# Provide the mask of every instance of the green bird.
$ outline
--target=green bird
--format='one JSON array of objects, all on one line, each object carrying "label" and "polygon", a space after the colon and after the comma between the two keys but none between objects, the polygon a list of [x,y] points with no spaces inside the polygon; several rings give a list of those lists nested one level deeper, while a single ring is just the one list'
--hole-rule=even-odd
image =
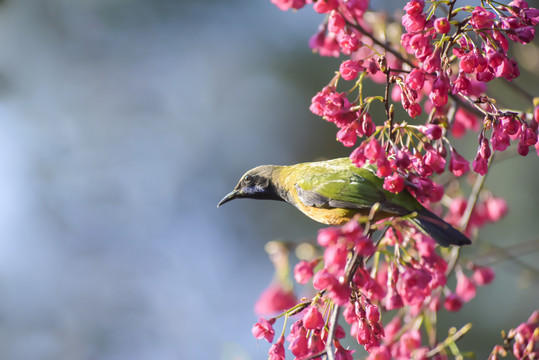
[{"label": "green bird", "polygon": [[235,188],[219,202],[218,207],[231,200],[241,198],[264,199],[284,201],[294,206],[310,218],[321,223],[331,225],[340,225],[346,223],[357,214],[367,215],[375,204],[379,204],[375,220],[397,216],[399,217],[417,213],[410,220],[422,231],[430,236],[441,246],[472,244],[468,238],[438,216],[427,209],[406,190],[396,194],[383,189],[383,180],[376,175],[374,166],[368,164],[359,169],[347,157],[325,161],[304,163],[288,166],[265,165],[254,168],[244,174]]}]

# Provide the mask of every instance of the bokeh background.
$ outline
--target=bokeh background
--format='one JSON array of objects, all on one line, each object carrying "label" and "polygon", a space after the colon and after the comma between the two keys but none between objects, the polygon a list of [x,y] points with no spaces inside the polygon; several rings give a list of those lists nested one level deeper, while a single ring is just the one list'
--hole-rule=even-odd
[{"label": "bokeh background", "polygon": [[[335,128],[309,113],[310,98],[328,81],[339,62],[313,55],[306,43],[322,18],[310,10],[282,13],[268,1],[66,0],[3,1],[0,6],[0,359],[19,360],[265,359],[268,345],[252,338],[253,306],[260,292],[270,283],[274,272],[263,245],[270,240],[302,241],[314,237],[319,226],[283,203],[238,201],[217,209],[216,203],[231,189],[244,171],[262,163],[287,164],[346,155],[350,152],[335,141]],[[462,350],[474,350],[483,359],[499,339],[499,330],[517,326],[539,305],[536,253],[533,246],[526,256],[496,262],[497,280],[493,285],[479,289],[477,298],[456,314],[440,313],[441,331],[473,321],[474,328],[462,341]],[[511,213],[501,222],[484,229],[478,248],[490,251],[489,243],[505,248],[537,237],[538,196],[537,191],[538,160],[534,153],[526,158],[516,158],[497,164],[485,183],[498,195],[507,197]],[[518,53],[523,72],[539,69],[536,44]],[[471,158],[475,146],[473,135],[459,142],[459,151]],[[504,99],[513,106],[528,109],[530,104],[503,91]],[[537,93],[537,83],[529,72],[517,82]],[[464,257],[476,255],[476,250],[464,250]]]}]

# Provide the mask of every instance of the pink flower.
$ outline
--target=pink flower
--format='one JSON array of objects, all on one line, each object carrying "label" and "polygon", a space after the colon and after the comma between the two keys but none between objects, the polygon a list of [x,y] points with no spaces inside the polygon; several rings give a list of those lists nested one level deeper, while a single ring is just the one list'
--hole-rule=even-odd
[{"label": "pink flower", "polygon": [[318,230],[317,241],[321,246],[326,247],[337,243],[337,241],[341,235],[341,229],[337,227],[327,227]]},{"label": "pink flower", "polygon": [[353,80],[357,78],[359,72],[363,70],[364,69],[362,66],[362,62],[358,61],[351,60],[347,60],[342,63],[341,63],[339,71],[340,71],[341,75],[341,77],[345,80]]},{"label": "pink flower", "polygon": [[422,111],[422,110],[421,106],[417,103],[412,103],[408,108],[407,110],[408,114],[411,118],[416,118],[416,117],[421,115]]},{"label": "pink flower", "polygon": [[300,284],[305,284],[312,278],[313,274],[313,270],[315,263],[316,262],[310,262],[303,260],[298,263],[294,268],[294,277],[297,283]]},{"label": "pink flower", "polygon": [[481,175],[485,175],[488,171],[488,164],[487,160],[478,153],[475,158],[472,164],[472,166],[475,172]]},{"label": "pink flower", "polygon": [[[298,358],[306,356],[309,352],[307,334],[307,330],[301,325],[297,331],[292,332],[292,329],[290,335],[287,339],[290,343],[288,349]],[[297,324],[294,324],[293,327]]]},{"label": "pink flower", "polygon": [[539,122],[539,105],[535,107],[533,113],[533,118],[538,124]]},{"label": "pink flower", "polygon": [[475,115],[467,111],[460,107],[456,112],[454,122],[451,129],[452,133],[455,138],[459,138],[463,136],[466,131],[467,130],[479,131],[479,126],[477,118]]},{"label": "pink flower", "polygon": [[348,255],[348,250],[343,243],[338,243],[327,247],[324,253],[324,258],[325,268],[331,273],[338,276],[343,275]]},{"label": "pink flower", "polygon": [[256,314],[274,314],[284,310],[286,310],[296,305],[297,301],[292,291],[288,291],[283,288],[281,284],[277,283],[273,283],[265,290],[263,292],[255,304],[254,310]]},{"label": "pink flower", "polygon": [[338,5],[338,0],[319,0],[321,1],[316,1],[313,5],[314,10],[319,13],[328,13],[332,10],[337,9]]},{"label": "pink flower", "polygon": [[372,349],[367,358],[367,360],[391,360],[391,355],[389,349],[385,346],[379,346],[381,347],[376,347]]},{"label": "pink flower", "polygon": [[442,128],[438,125],[433,124],[429,124],[425,126],[420,126],[419,130],[424,134],[426,135],[429,140],[437,140],[441,138],[443,133],[443,132]]},{"label": "pink flower", "polygon": [[358,147],[351,153],[349,157],[352,162],[353,163],[358,167],[362,167],[366,162],[366,157],[364,152],[366,147],[362,146],[366,143],[363,143]]},{"label": "pink flower", "polygon": [[438,152],[431,150],[433,151],[427,151],[427,153],[425,156],[424,161],[426,165],[430,166],[433,170],[435,172],[439,174],[440,174],[444,171],[445,167],[446,161]]},{"label": "pink flower", "polygon": [[357,122],[353,122],[348,126],[343,126],[337,133],[337,140],[341,142],[344,146],[349,147],[350,147],[354,146],[357,140],[358,133],[357,129],[359,124]]},{"label": "pink flower", "polygon": [[367,304],[365,307],[365,312],[367,320],[371,323],[378,323],[380,319],[380,313],[378,309],[378,306],[371,304]]},{"label": "pink flower", "polygon": [[491,139],[492,148],[495,150],[500,151],[505,151],[510,144],[510,140],[509,135],[504,132],[503,131],[499,126],[494,126],[494,127]]},{"label": "pink flower", "polygon": [[303,321],[304,327],[309,330],[317,329],[321,329],[324,325],[325,323],[324,319],[322,315],[319,311],[316,306],[310,305],[302,319]]},{"label": "pink flower", "polygon": [[455,291],[457,295],[462,301],[467,302],[474,298],[476,295],[476,289],[475,285],[462,271],[458,271],[456,275],[457,277],[457,283]]},{"label": "pink flower", "polygon": [[425,56],[422,66],[425,72],[430,74],[440,70],[441,68],[441,47],[436,47],[434,51],[434,52],[431,53]]},{"label": "pink flower", "polygon": [[458,78],[454,81],[452,91],[453,94],[457,94],[460,93],[464,95],[470,95],[471,87],[471,81],[468,79],[464,73],[460,73]]},{"label": "pink flower", "polygon": [[424,0],[411,0],[404,6],[403,10],[405,10],[407,14],[414,15],[421,14],[423,11],[425,4]]},{"label": "pink flower", "polygon": [[486,212],[486,216],[489,221],[493,222],[497,222],[507,214],[508,210],[506,201],[502,198],[497,198],[490,196],[485,200],[484,205]]},{"label": "pink flower", "polygon": [[398,284],[398,291],[407,305],[414,305],[423,301],[425,297],[429,295],[430,291],[429,283],[432,279],[432,275],[426,270],[422,268],[419,269],[408,267],[400,276]]},{"label": "pink flower", "polygon": [[404,180],[399,174],[395,172],[390,176],[385,178],[384,181],[383,187],[384,189],[393,193],[397,193],[401,192],[404,188]]},{"label": "pink flower", "polygon": [[437,18],[434,22],[434,27],[437,33],[447,34],[449,32],[450,28],[450,24],[447,18]]},{"label": "pink flower", "polygon": [[495,276],[495,274],[494,270],[490,267],[487,267],[479,266],[475,268],[473,273],[472,278],[475,283],[476,284],[480,286],[485,285],[490,283],[494,280]]},{"label": "pink flower", "polygon": [[385,154],[384,150],[380,144],[376,139],[372,139],[366,144],[365,149],[365,155],[366,157],[370,162],[375,163],[381,158],[385,158]]},{"label": "pink flower", "polygon": [[446,297],[444,301],[444,306],[448,311],[455,312],[459,311],[462,308],[463,304],[462,300],[456,295],[456,294],[452,293],[447,296]]},{"label": "pink flower", "polygon": [[277,6],[280,10],[285,11],[289,10],[290,9],[300,9],[305,6],[306,2],[306,0],[271,0],[271,2]]},{"label": "pink flower", "polygon": [[[332,33],[326,34],[325,28],[322,28],[310,38],[309,43],[310,48],[318,52],[322,56],[327,56],[338,57],[340,54],[340,50],[339,45],[336,39],[336,35]],[[317,4],[323,2],[321,1],[317,1]]]},{"label": "pink flower", "polygon": [[459,154],[458,153],[455,149],[451,149],[451,158],[449,166],[449,169],[454,175],[458,177],[463,175],[469,171],[469,162]]},{"label": "pink flower", "polygon": [[285,360],[284,337],[285,336],[281,336],[278,341],[271,346],[268,355],[269,353],[269,360]]},{"label": "pink flower", "polygon": [[423,71],[419,69],[414,68],[407,76],[406,79],[406,84],[412,89],[417,91],[422,89],[424,84],[425,79],[425,75]]},{"label": "pink flower", "polygon": [[504,133],[505,133],[510,136],[516,135],[519,131],[520,129],[520,125],[519,123],[514,117],[510,116],[503,116],[499,118],[500,122],[500,126]]},{"label": "pink flower", "polygon": [[346,55],[350,55],[354,52],[358,50],[362,46],[362,42],[359,39],[358,35],[354,32],[347,33],[343,31],[337,35],[337,40],[340,47],[342,53]]},{"label": "pink flower", "polygon": [[402,18],[402,24],[405,28],[408,33],[418,32],[424,28],[426,20],[425,17],[423,13],[415,14],[412,15],[407,13]]},{"label": "pink flower", "polygon": [[335,360],[353,360],[353,356],[351,355],[356,351],[354,350],[348,350],[344,349],[340,343],[341,342],[335,341],[335,348],[336,346],[335,355]]},{"label": "pink flower", "polygon": [[337,34],[344,30],[346,22],[342,15],[338,12],[336,10],[332,10],[329,16],[328,21],[328,31]]},{"label": "pink flower", "polygon": [[270,344],[273,340],[275,332],[272,326],[275,321],[275,318],[270,319],[269,321],[261,317],[257,323],[252,327],[252,332],[253,336],[257,339],[266,339]]},{"label": "pink flower", "polygon": [[494,25],[493,20],[495,18],[495,14],[492,13],[479,6],[477,6],[472,13],[472,18],[469,23],[476,29],[485,29],[490,28]]},{"label": "pink flower", "polygon": [[538,140],[538,137],[536,133],[529,127],[524,124],[523,124],[521,128],[520,142],[527,146],[532,146],[536,144]]}]

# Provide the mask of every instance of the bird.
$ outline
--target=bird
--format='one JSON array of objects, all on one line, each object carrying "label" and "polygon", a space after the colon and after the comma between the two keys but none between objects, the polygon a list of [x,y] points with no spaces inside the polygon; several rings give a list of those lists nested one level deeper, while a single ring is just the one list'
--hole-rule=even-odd
[{"label": "bird", "polygon": [[405,189],[398,193],[389,192],[383,188],[384,180],[376,175],[376,167],[368,163],[358,168],[348,157],[322,161],[301,163],[287,166],[269,165],[258,166],[246,172],[239,181],[236,187],[219,202],[217,207],[235,199],[243,198],[273,200],[287,202],[315,221],[328,225],[341,225],[347,223],[357,214],[366,215],[370,213],[372,207],[377,203],[376,220],[387,218],[408,216],[418,229],[432,238],[443,247],[467,245],[471,244],[471,240],[445,221],[422,205],[410,192]]}]

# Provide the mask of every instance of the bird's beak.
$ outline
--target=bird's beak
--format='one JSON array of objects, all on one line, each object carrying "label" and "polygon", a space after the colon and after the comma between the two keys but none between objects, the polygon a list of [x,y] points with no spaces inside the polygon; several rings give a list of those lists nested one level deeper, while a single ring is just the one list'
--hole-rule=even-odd
[{"label": "bird's beak", "polygon": [[241,191],[236,189],[227,194],[218,204],[217,207],[218,207],[226,203],[239,197],[240,197]]}]

